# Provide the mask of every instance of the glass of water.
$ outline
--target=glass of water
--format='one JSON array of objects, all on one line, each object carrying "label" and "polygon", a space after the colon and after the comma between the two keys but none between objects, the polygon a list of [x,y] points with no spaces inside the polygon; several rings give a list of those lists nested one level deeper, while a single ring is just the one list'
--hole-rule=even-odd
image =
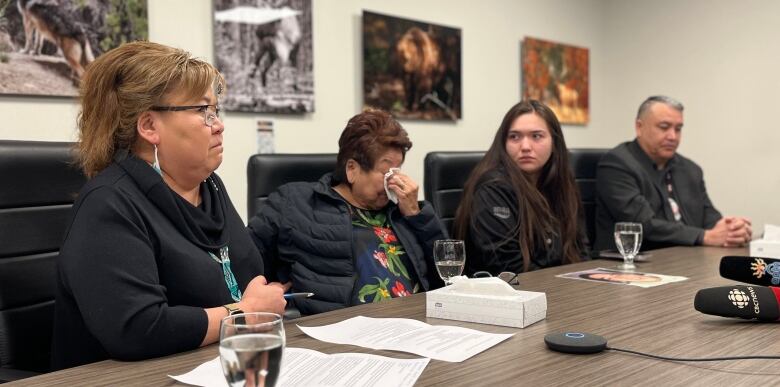
[{"label": "glass of water", "polygon": [[275,385],[279,376],[283,350],[285,343],[285,337],[282,317],[278,314],[257,312],[237,314],[226,317],[221,321],[219,350],[222,369],[228,383],[231,387],[246,386],[262,386],[271,387]]},{"label": "glass of water", "polygon": [[620,253],[623,257],[624,263],[618,266],[619,269],[626,270],[633,270],[637,267],[634,264],[634,259],[640,249],[642,241],[642,224],[638,223],[622,222],[615,223],[614,232],[614,236],[616,245]]},{"label": "glass of water", "polygon": [[446,285],[451,285],[450,278],[461,275],[464,267],[466,257],[464,241],[460,240],[436,240],[434,243],[434,259],[439,276],[443,279]]}]

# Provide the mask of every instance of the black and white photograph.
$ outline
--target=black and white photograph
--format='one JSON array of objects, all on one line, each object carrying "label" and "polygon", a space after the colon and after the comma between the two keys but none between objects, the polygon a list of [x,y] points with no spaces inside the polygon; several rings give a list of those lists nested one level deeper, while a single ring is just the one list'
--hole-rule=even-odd
[{"label": "black and white photograph", "polygon": [[312,20],[311,0],[216,0],[214,6],[214,25],[215,63],[226,79],[228,91],[220,103],[226,111],[265,113],[308,113],[314,111]]},{"label": "black and white photograph", "polygon": [[55,96],[76,96],[79,82],[88,64],[101,54],[125,42],[148,39],[147,0],[0,0],[0,94]]}]

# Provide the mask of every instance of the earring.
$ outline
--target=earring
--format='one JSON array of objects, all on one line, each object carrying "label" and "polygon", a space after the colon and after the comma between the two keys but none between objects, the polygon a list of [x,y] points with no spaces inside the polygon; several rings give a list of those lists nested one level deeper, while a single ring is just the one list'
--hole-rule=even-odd
[{"label": "earring", "polygon": [[158,149],[156,144],[153,144],[154,148],[154,163],[153,161],[152,167],[158,174],[162,176],[161,168],[160,167],[158,156]]}]

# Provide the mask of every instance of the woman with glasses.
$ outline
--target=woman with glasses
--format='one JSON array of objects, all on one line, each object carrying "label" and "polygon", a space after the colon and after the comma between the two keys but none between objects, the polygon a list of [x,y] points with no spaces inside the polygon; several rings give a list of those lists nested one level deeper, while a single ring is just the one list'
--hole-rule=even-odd
[{"label": "woman with glasses", "polygon": [[224,125],[219,118],[218,99],[225,81],[214,67],[181,50],[149,42],[133,42],[109,51],[90,64],[81,83],[80,100],[78,160],[89,180],[78,196],[59,257],[52,360],[54,370],[106,359],[138,360],[192,349],[218,341],[219,321],[233,311],[284,311],[283,286],[265,283],[261,256],[251,240],[219,177],[214,172],[222,161]]},{"label": "woman with glasses", "polygon": [[433,241],[446,238],[442,226],[431,205],[418,201],[418,185],[411,177],[399,170],[412,143],[402,126],[387,113],[379,110],[367,110],[351,118],[340,136],[336,168],[315,183],[299,182],[284,185],[268,197],[268,201],[249,222],[250,231],[265,260],[267,274],[286,283],[291,282],[293,292],[314,292],[311,298],[293,300],[302,314],[307,315],[363,303],[378,302],[436,288],[442,285],[432,259]]},{"label": "woman with glasses", "polygon": [[463,198],[457,211],[454,225],[456,238],[465,239],[467,251],[466,273],[471,275],[479,271],[487,271],[493,275],[517,273],[578,261],[585,256],[586,243],[579,196],[568,160],[568,153],[560,125],[554,113],[541,102],[530,100],[518,103],[506,113],[489,150],[472,172],[464,188]]}]

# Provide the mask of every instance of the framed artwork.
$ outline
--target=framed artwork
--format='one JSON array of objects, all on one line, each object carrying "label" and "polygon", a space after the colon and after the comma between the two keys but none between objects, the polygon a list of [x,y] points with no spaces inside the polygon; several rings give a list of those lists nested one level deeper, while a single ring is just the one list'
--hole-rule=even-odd
[{"label": "framed artwork", "polygon": [[125,0],[121,1],[103,0],[2,0],[0,4],[0,94],[51,96],[77,96],[78,85],[87,65],[103,53],[125,42],[148,39],[147,0]]},{"label": "framed artwork", "polygon": [[362,21],[363,55],[363,75],[364,107],[378,108],[388,111],[398,118],[429,120],[458,120],[461,116],[461,30],[425,22],[410,20],[364,11]]},{"label": "framed artwork", "polygon": [[221,103],[224,109],[230,111],[264,113],[305,113],[314,111],[313,53],[312,30],[312,13],[311,0],[215,0],[214,23],[215,63],[227,82],[227,92]]},{"label": "framed artwork", "polygon": [[589,49],[526,37],[521,47],[522,77],[522,99],[536,99],[544,103],[553,110],[562,124],[585,125],[589,120]]}]

